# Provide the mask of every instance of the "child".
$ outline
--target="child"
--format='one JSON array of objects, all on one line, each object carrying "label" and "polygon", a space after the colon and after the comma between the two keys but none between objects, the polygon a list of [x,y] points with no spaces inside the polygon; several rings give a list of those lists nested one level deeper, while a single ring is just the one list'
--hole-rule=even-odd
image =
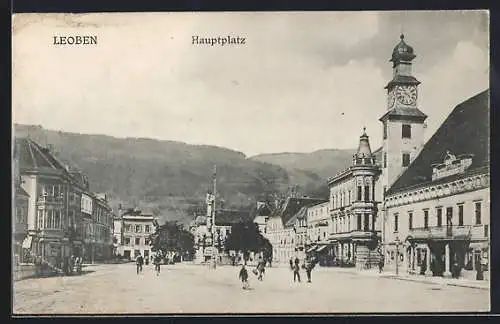
[{"label": "child", "polygon": [[249,287],[248,282],[248,273],[246,269],[244,264],[243,264],[241,269],[239,273],[239,277],[243,285],[242,287],[243,289],[247,289]]}]

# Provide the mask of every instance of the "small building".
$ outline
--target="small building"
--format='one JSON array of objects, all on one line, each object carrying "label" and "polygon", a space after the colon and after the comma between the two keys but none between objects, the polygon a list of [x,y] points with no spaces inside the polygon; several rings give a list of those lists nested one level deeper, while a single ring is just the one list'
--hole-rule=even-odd
[{"label": "small building", "polygon": [[154,230],[155,217],[151,214],[143,214],[141,210],[129,208],[131,209],[119,211],[121,222],[122,223],[118,226],[122,228],[122,239],[121,244],[117,245],[117,254],[127,259],[133,259],[140,254],[145,258],[149,257],[151,254],[150,237]]},{"label": "small building", "polygon": [[488,271],[490,250],[490,210],[489,121],[489,91],[485,91],[457,105],[440,127],[425,145],[421,153],[409,167],[388,190],[385,200],[386,223],[384,227],[386,251],[386,268],[414,274],[441,276],[452,276],[454,270],[461,269],[460,276],[474,278],[475,271],[480,267]]}]

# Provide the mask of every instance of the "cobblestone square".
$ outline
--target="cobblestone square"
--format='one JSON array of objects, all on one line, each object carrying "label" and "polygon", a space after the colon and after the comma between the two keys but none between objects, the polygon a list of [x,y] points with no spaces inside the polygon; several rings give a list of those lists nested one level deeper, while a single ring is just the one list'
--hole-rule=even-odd
[{"label": "cobblestone square", "polygon": [[250,290],[243,290],[238,279],[239,267],[221,266],[214,270],[204,266],[181,264],[162,266],[161,276],[155,276],[153,265],[145,266],[142,274],[136,275],[135,263],[115,265],[98,265],[85,267],[86,273],[80,276],[42,278],[22,280],[14,283],[13,314],[137,314],[158,313],[171,314],[208,313],[376,313],[399,312],[464,312],[489,311],[489,290],[399,280],[371,275],[343,272],[333,268],[316,268],[312,275],[312,283],[305,282],[305,272],[301,283],[294,283],[291,271],[284,267],[268,268],[262,283],[250,272]]}]

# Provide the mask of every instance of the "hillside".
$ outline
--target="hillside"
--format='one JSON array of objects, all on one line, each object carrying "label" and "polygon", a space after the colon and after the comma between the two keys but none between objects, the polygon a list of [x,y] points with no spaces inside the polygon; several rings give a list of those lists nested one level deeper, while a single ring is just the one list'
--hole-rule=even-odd
[{"label": "hillside", "polygon": [[354,149],[348,149],[344,150],[334,149],[326,149],[308,153],[286,153],[264,154],[251,157],[252,160],[277,165],[282,167],[292,174],[295,172],[310,172],[317,175],[322,179],[326,179],[331,176],[335,175],[336,172],[349,166],[352,161],[352,156],[357,151]]},{"label": "hillside", "polygon": [[284,192],[292,185],[298,185],[303,194],[315,195],[319,193],[326,195],[324,179],[313,172],[301,170],[287,170],[283,167],[247,158],[243,153],[220,147],[200,145],[191,145],[179,142],[137,138],[117,138],[109,136],[79,134],[47,130],[39,126],[15,125],[14,132],[15,137],[27,136],[44,146],[50,146],[53,154],[62,161],[78,168],[87,174],[93,192],[106,192],[111,198],[112,206],[116,207],[120,203],[127,205],[135,205],[146,210],[155,210],[165,219],[176,219],[186,223],[193,218],[193,209],[203,207],[205,196],[211,185],[211,178],[214,164],[217,164],[218,192],[224,201],[224,208],[246,209],[255,204],[256,198],[264,193]]}]

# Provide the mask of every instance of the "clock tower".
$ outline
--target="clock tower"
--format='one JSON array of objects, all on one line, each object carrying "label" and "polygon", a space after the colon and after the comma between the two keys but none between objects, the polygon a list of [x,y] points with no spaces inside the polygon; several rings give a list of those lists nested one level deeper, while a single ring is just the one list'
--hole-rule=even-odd
[{"label": "clock tower", "polygon": [[382,172],[382,184],[384,189],[388,189],[393,183],[417,156],[424,144],[424,136],[425,121],[427,117],[423,112],[418,109],[418,86],[420,83],[412,74],[412,61],[416,56],[412,47],[407,44],[404,40],[404,35],[400,35],[400,41],[393,50],[390,62],[392,62],[393,74],[393,79],[386,85],[387,95],[387,112],[379,119],[383,125]]}]

